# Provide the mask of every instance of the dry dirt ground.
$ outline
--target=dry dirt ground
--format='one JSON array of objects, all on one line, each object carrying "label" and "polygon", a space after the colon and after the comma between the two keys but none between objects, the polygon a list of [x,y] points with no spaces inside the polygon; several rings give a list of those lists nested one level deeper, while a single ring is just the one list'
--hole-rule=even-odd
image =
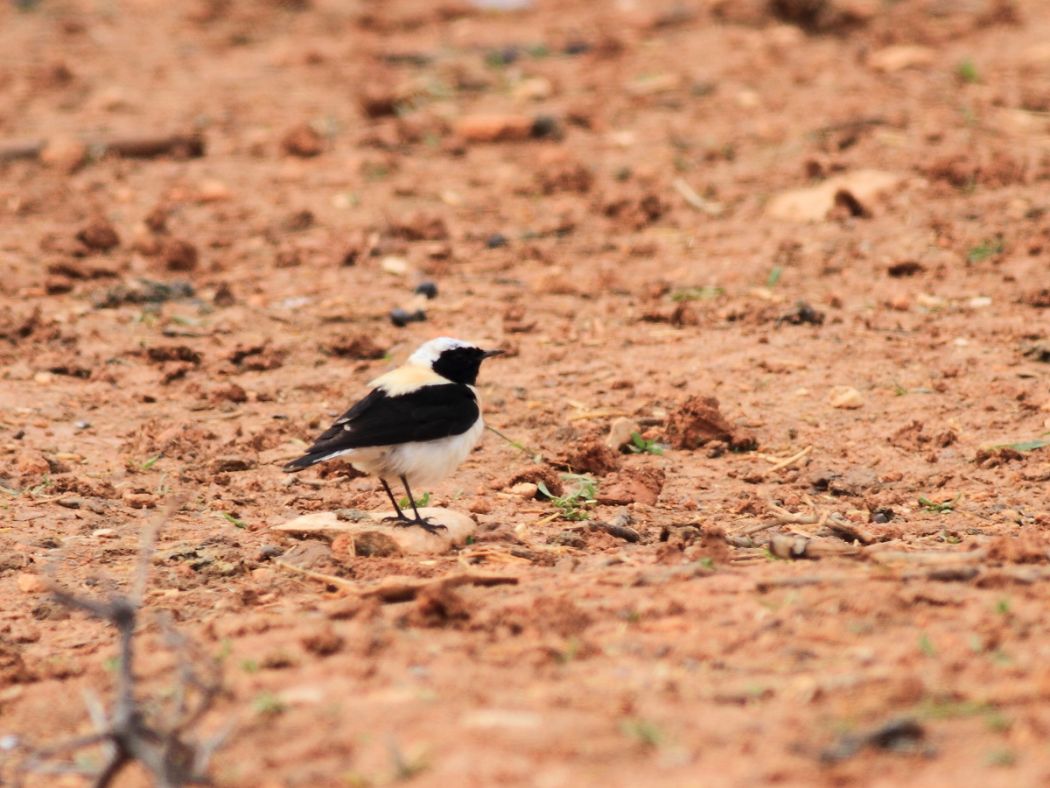
[{"label": "dry dirt ground", "polygon": [[[143,530],[172,499],[182,503],[158,537],[139,633],[139,694],[152,705],[171,697],[173,656],[163,647],[161,613],[223,669],[222,694],[186,737],[200,739],[233,725],[209,770],[218,786],[423,785],[1045,785],[1050,779],[1050,505],[1050,6],[1042,0],[730,0],[542,2],[514,13],[479,9],[464,1],[43,0],[3,3],[0,20],[0,783],[37,747],[92,730],[85,691],[108,705],[116,667],[114,630],[49,598],[48,573],[83,595],[128,585]],[[279,467],[363,391],[364,383],[439,334],[473,338],[511,351],[481,373],[487,420],[518,446],[492,433],[431,502],[471,512],[480,526],[473,543],[446,557],[354,556],[341,541],[297,543],[271,528],[305,511],[383,508],[382,491],[341,467],[286,476]],[[362,595],[380,583],[467,573],[505,577],[517,584],[426,588],[412,600],[386,603]],[[645,451],[616,453],[602,447],[613,420],[635,419]],[[389,311],[422,307],[427,320],[396,328]],[[82,777],[28,774],[30,785],[83,785]],[[412,290],[426,279],[440,292],[424,305]],[[73,762],[97,768],[103,753],[86,748]],[[560,508],[535,490],[540,480],[562,496]],[[297,566],[343,579],[326,583],[294,571]],[[149,782],[133,768],[120,785]]]}]

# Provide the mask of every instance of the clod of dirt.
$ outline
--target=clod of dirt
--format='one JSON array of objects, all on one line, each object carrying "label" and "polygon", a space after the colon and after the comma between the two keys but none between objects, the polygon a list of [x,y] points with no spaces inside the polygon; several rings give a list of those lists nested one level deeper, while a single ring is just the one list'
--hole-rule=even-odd
[{"label": "clod of dirt", "polygon": [[27,668],[20,649],[16,644],[0,639],[0,684],[7,686],[19,683],[26,683],[34,681],[36,676]]},{"label": "clod of dirt", "polygon": [[732,426],[720,412],[718,398],[694,396],[688,399],[669,416],[666,433],[668,441],[674,448],[692,450],[711,442],[719,441],[728,444],[734,451],[748,451],[757,448],[757,440],[749,434]]},{"label": "clod of dirt", "polygon": [[778,18],[785,22],[794,24],[810,33],[844,33],[867,24],[875,17],[879,9],[879,3],[866,0],[769,0],[769,10]]},{"label": "clod of dirt", "polygon": [[198,264],[198,250],[191,242],[179,239],[170,239],[161,246],[160,258],[165,268],[170,271],[186,272],[194,270]]},{"label": "clod of dirt", "polygon": [[895,278],[910,277],[916,275],[925,271],[925,267],[917,261],[911,260],[907,260],[889,266],[887,270],[888,275]]},{"label": "clod of dirt", "polygon": [[96,218],[83,228],[77,232],[76,237],[88,250],[104,252],[114,248],[120,244],[120,238],[113,225],[103,218]]},{"label": "clod of dirt", "polygon": [[993,449],[980,449],[976,454],[974,460],[977,466],[985,469],[999,467],[1013,461],[1018,461],[1023,462],[1026,458],[1025,454],[1015,449],[1008,447],[1002,447]]},{"label": "clod of dirt", "polygon": [[1027,292],[1022,297],[1022,302],[1030,306],[1038,308],[1050,308],[1050,288],[1044,287]]},{"label": "clod of dirt", "polygon": [[327,355],[358,360],[375,360],[383,358],[386,354],[385,348],[376,343],[372,336],[368,334],[357,334],[355,335],[343,335],[322,344],[321,351]]},{"label": "clod of dirt", "polygon": [[563,192],[585,193],[590,190],[594,179],[592,172],[581,162],[573,158],[563,150],[552,149],[543,152],[539,158],[535,175],[536,183],[544,194]]},{"label": "clod of dirt", "polygon": [[767,206],[767,212],[770,217],[786,221],[804,223],[825,221],[837,205],[845,205],[853,216],[856,209],[865,215],[871,215],[871,204],[882,195],[898,188],[905,180],[904,175],[876,170],[859,170],[829,178],[817,186],[786,191],[774,197]]},{"label": "clod of dirt", "polygon": [[805,301],[798,301],[794,308],[777,318],[776,324],[779,326],[784,323],[792,325],[801,325],[805,324],[816,325],[823,325],[825,318],[825,314],[814,308]]},{"label": "clod of dirt", "polygon": [[660,219],[669,209],[669,205],[653,192],[647,194],[618,196],[605,200],[601,207],[602,213],[622,226],[637,230],[641,229]]},{"label": "clod of dirt", "polygon": [[902,753],[917,753],[922,751],[925,738],[925,730],[919,722],[910,718],[890,722],[863,733],[843,735],[836,744],[823,750],[820,757],[826,763],[835,763],[851,758],[867,748]]},{"label": "clod of dirt", "polygon": [[331,570],[335,563],[330,547],[323,542],[316,539],[306,539],[292,546],[280,556],[280,560],[298,568],[322,572]]},{"label": "clod of dirt", "polygon": [[556,497],[562,495],[564,490],[561,478],[555,470],[548,465],[536,464],[524,468],[508,478],[501,480],[494,481],[492,485],[493,489],[502,490],[510,490],[521,484],[530,484],[537,485],[542,482],[550,493]]},{"label": "clod of dirt", "polygon": [[263,371],[275,369],[281,367],[287,354],[287,350],[274,348],[267,342],[262,344],[247,346],[238,345],[234,351],[227,357],[229,361],[242,371]]},{"label": "clod of dirt", "polygon": [[443,627],[468,621],[470,617],[470,608],[462,597],[452,589],[439,584],[425,587],[417,597],[415,603],[403,620],[406,625],[431,628]]},{"label": "clod of dirt", "polygon": [[612,422],[608,435],[605,440],[606,446],[615,451],[619,451],[628,445],[632,443],[632,436],[636,433],[640,433],[640,426],[632,419],[625,417],[619,417]]},{"label": "clod of dirt", "polygon": [[256,465],[256,461],[243,457],[230,456],[217,458],[209,463],[209,470],[213,473],[222,473],[241,472],[253,469]]},{"label": "clod of dirt", "polygon": [[992,563],[1016,564],[1021,563],[1045,563],[1050,562],[1050,539],[1043,533],[1038,531],[1022,530],[1013,535],[993,537],[988,546],[988,561]]},{"label": "clod of dirt", "polygon": [[878,476],[873,469],[861,467],[855,467],[842,472],[832,469],[823,468],[815,470],[809,475],[808,480],[814,490],[838,496],[858,496],[875,487],[879,484]]},{"label": "clod of dirt", "polygon": [[388,229],[391,236],[411,241],[437,241],[449,239],[449,230],[443,217],[433,214],[418,212],[403,218],[391,220]]},{"label": "clod of dirt", "polygon": [[304,158],[319,156],[324,150],[324,138],[309,124],[303,123],[292,128],[282,137],[281,148],[286,154]]},{"label": "clod of dirt", "polygon": [[326,657],[340,652],[344,646],[346,640],[336,633],[329,623],[316,632],[305,636],[300,640],[306,651],[320,657]]},{"label": "clod of dirt", "polygon": [[626,505],[632,503],[639,503],[650,506],[655,505],[662,490],[665,480],[665,472],[659,468],[628,468],[611,475],[598,487],[597,500],[600,505]]},{"label": "clod of dirt", "polygon": [[161,363],[177,361],[182,362],[187,362],[198,366],[202,360],[202,355],[198,352],[187,346],[155,346],[147,349],[146,354],[149,360],[156,363]]},{"label": "clod of dirt", "polygon": [[562,466],[575,473],[584,473],[602,476],[619,468],[621,461],[619,453],[611,449],[601,440],[595,436],[587,436],[579,440],[564,453],[558,460],[556,464]]}]

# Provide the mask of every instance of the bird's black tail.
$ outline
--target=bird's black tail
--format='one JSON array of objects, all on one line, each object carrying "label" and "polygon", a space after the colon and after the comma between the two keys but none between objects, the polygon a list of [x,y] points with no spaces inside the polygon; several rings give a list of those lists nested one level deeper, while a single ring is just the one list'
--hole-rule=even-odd
[{"label": "bird's black tail", "polygon": [[305,469],[323,460],[328,455],[325,453],[309,453],[289,462],[283,466],[282,470],[287,473],[297,472]]}]

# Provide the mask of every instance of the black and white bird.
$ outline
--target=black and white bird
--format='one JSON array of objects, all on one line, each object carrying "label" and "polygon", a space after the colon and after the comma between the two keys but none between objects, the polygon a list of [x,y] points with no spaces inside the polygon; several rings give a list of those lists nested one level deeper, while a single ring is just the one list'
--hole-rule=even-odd
[{"label": "black and white bird", "polygon": [[[427,342],[418,348],[403,365],[373,380],[370,393],[354,405],[317,438],[306,454],[284,466],[284,472],[297,472],[318,463],[344,456],[359,470],[378,477],[393,504],[396,515],[390,519],[406,525],[418,525],[431,532],[442,528],[421,517],[412,494],[412,488],[437,482],[452,473],[463,461],[481,438],[484,426],[475,385],[483,359],[502,354],[503,350],[485,350],[465,341],[442,337]],[[407,517],[398,504],[388,482],[400,478],[416,517]]]}]

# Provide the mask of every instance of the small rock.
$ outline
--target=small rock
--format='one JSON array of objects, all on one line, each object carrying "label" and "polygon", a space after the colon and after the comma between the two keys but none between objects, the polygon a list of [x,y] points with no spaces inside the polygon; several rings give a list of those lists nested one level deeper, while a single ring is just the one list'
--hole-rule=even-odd
[{"label": "small rock", "polygon": [[96,218],[78,232],[75,237],[89,249],[96,251],[107,251],[119,245],[120,238],[112,224],[102,218]]},{"label": "small rock", "polygon": [[281,148],[287,154],[304,158],[319,156],[324,150],[324,141],[322,137],[311,125],[305,123],[294,127],[286,133],[281,142]]},{"label": "small rock", "polygon": [[767,205],[767,213],[774,219],[803,223],[826,221],[835,207],[844,205],[855,216],[858,209],[864,214],[870,214],[870,204],[880,196],[899,187],[905,180],[903,175],[875,170],[859,170],[827,179],[815,186],[787,191],[775,196]]},{"label": "small rock", "polygon": [[84,143],[72,137],[60,137],[49,138],[39,156],[41,162],[48,166],[68,174],[74,172],[86,161],[88,152],[87,147]]},{"label": "small rock", "polygon": [[117,533],[115,529],[111,528],[100,528],[92,531],[92,536],[101,539],[111,539],[117,537]]},{"label": "small rock", "polygon": [[[321,512],[303,515],[272,529],[279,532],[311,536],[330,535],[334,537],[344,534],[349,535],[354,541],[356,554],[361,555],[361,550],[380,550],[395,549],[401,554],[435,554],[446,553],[455,547],[461,547],[475,534],[477,526],[471,517],[460,512],[437,507],[421,507],[420,514],[435,523],[444,525],[446,529],[431,533],[417,527],[404,527],[381,520],[388,512],[374,513],[370,521],[358,522],[341,521],[334,512]],[[313,538],[297,544],[320,544]]]},{"label": "small rock", "polygon": [[456,134],[466,143],[488,143],[512,141],[523,141],[529,139],[532,135],[534,119],[527,115],[472,115],[460,119],[455,126]]},{"label": "small rock", "polygon": [[856,388],[845,386],[834,387],[829,395],[829,402],[832,407],[842,409],[857,409],[862,407],[864,403],[861,393]]},{"label": "small rock", "polygon": [[164,243],[161,253],[161,259],[167,269],[171,271],[192,271],[198,266],[198,253],[196,247],[188,241],[177,239],[171,239]]},{"label": "small rock", "polygon": [[527,500],[533,500],[537,498],[538,491],[538,485],[532,482],[523,481],[513,485],[508,490],[508,492],[521,498]]},{"label": "small rock", "polygon": [[29,594],[39,594],[48,592],[50,589],[50,585],[46,579],[39,575],[30,573],[19,573],[17,577],[17,586],[22,593]]},{"label": "small rock", "polygon": [[632,434],[640,432],[640,426],[632,419],[625,417],[618,417],[612,424],[605,441],[607,447],[615,451],[619,451],[625,446],[632,442]]},{"label": "small rock", "polygon": [[891,73],[910,68],[932,65],[937,56],[936,50],[928,47],[916,45],[892,45],[877,50],[868,56],[867,63],[873,69],[887,73]]},{"label": "small rock", "polygon": [[413,312],[400,308],[395,308],[389,313],[389,317],[394,326],[400,327],[404,327],[413,322],[422,322],[426,320],[426,315],[424,311],[420,309]]},{"label": "small rock", "polygon": [[489,249],[493,249],[503,247],[509,243],[507,239],[502,233],[495,233],[486,238],[486,245]]},{"label": "small rock", "polygon": [[409,266],[408,262],[405,258],[397,256],[386,256],[380,262],[380,266],[383,271],[395,275],[401,276],[406,274],[409,270]]},{"label": "small rock", "polygon": [[433,281],[427,280],[417,285],[414,291],[416,294],[420,294],[424,296],[429,300],[436,298],[438,294],[438,287]]},{"label": "small rock", "polygon": [[197,190],[196,198],[199,203],[208,203],[223,202],[231,199],[232,193],[226,184],[217,180],[211,179],[201,183]]}]

